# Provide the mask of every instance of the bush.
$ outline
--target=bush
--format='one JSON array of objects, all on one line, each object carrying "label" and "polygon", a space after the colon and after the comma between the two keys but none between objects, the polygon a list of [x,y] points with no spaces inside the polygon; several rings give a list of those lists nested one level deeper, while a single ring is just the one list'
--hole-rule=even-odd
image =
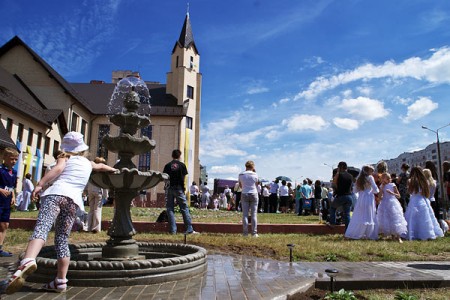
[{"label": "bush", "polygon": [[337,255],[333,253],[330,253],[326,255],[325,260],[325,261],[332,262],[336,262],[337,260]]},{"label": "bush", "polygon": [[405,292],[399,291],[397,291],[394,299],[397,300],[418,300],[419,298],[415,295],[409,294]]},{"label": "bush", "polygon": [[344,289],[342,289],[337,292],[329,293],[326,295],[324,299],[333,300],[357,300],[356,296],[354,294],[352,291],[347,291]]}]

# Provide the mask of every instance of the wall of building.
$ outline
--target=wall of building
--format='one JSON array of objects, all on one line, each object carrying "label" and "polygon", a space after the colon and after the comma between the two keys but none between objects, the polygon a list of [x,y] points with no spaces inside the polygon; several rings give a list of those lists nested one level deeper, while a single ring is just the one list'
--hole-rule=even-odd
[{"label": "wall of building", "polygon": [[[48,127],[43,124],[21,114],[17,114],[17,111],[1,105],[1,121],[6,129],[7,123],[7,118],[13,119],[13,124],[11,132],[11,137],[13,141],[17,142],[19,123],[23,124],[24,126],[22,137],[21,149],[22,153],[21,165],[18,169],[18,175],[19,179],[17,185],[17,191],[22,191],[22,181],[27,170],[32,174],[32,181],[37,184],[37,181],[35,176],[37,172],[39,159],[36,155],[36,151],[38,143],[38,133],[42,134],[41,146],[40,149],[43,156],[42,159],[42,166],[47,166],[54,162],[53,156],[52,156],[54,149],[53,150],[54,141],[60,142],[60,138],[58,126],[55,122],[51,128]],[[48,155],[44,153],[45,137],[49,137],[50,139]],[[31,127],[33,130],[32,144],[28,145],[28,138]],[[27,158],[31,155],[30,159]]]},{"label": "wall of building", "polygon": [[[385,160],[388,165],[388,169],[390,173],[395,173],[399,174],[401,171],[401,166],[404,162],[411,166],[424,166],[426,161],[429,160],[433,161],[438,168],[437,144],[434,143],[429,145],[424,149],[412,152],[406,152],[401,154],[396,158]],[[450,161],[450,142],[444,142],[440,143],[441,157],[441,162]]]}]

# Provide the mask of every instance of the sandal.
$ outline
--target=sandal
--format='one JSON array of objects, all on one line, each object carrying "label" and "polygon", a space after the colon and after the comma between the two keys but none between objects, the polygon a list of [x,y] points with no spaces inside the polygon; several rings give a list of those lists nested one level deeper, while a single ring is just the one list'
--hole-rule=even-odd
[{"label": "sandal", "polygon": [[10,279],[8,286],[6,289],[6,294],[12,294],[20,290],[23,285],[24,285],[26,277],[27,277],[31,274],[37,269],[37,265],[35,260],[31,260],[21,265],[20,265],[16,271],[12,276]]},{"label": "sandal", "polygon": [[52,291],[57,293],[61,293],[66,292],[68,279],[65,279],[64,282],[57,282],[57,279],[54,279],[54,280],[44,285],[42,288],[43,289],[48,291]]}]

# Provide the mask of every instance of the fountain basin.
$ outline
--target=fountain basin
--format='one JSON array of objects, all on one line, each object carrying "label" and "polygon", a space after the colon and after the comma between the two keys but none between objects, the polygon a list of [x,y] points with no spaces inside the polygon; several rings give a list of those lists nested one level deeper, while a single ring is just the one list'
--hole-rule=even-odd
[{"label": "fountain basin", "polygon": [[[102,287],[108,287],[153,284],[183,279],[206,272],[207,252],[204,248],[193,245],[182,244],[138,242],[140,259],[113,261],[102,260],[102,249],[106,243],[94,243],[74,244],[70,245],[71,260],[67,277],[71,286]],[[41,251],[36,260],[38,267],[37,271],[26,279],[31,282],[45,283],[54,279],[57,265],[56,255],[53,246],[46,246]]]},{"label": "fountain basin", "polygon": [[91,182],[98,186],[102,188],[109,189],[113,188],[116,189],[129,189],[138,191],[143,189],[147,189],[153,187],[162,181],[170,179],[168,175],[164,173],[153,171],[145,172],[139,171],[135,168],[130,169],[128,168],[122,168],[120,173],[93,172],[90,178]]}]

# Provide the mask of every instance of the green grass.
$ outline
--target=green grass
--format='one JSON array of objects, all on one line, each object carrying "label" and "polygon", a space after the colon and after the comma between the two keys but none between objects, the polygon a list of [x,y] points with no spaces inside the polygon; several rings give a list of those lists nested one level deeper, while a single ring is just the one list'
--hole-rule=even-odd
[{"label": "green grass", "polygon": [[[239,223],[242,218],[242,214],[239,212],[220,210],[218,211],[190,208],[191,215],[193,222],[220,223]],[[319,224],[319,217],[314,215],[306,216],[298,216],[292,213],[288,214],[262,214],[258,214],[258,224]],[[139,208],[133,207],[131,210],[132,221],[145,221],[154,222],[164,208]],[[36,218],[38,213],[37,211],[24,212],[16,211],[11,213],[11,218]],[[113,207],[103,207],[102,212],[102,220],[111,220],[113,216]],[[180,213],[176,213],[177,221],[182,221],[182,217]],[[86,211],[90,208],[86,207]]]},{"label": "green grass", "polygon": [[[294,260],[299,261],[411,261],[431,260],[435,261],[450,260],[450,235],[431,241],[406,241],[402,244],[389,240],[380,240],[376,241],[366,240],[344,240],[341,235],[275,234],[263,234],[257,239],[244,238],[239,234],[202,233],[198,236],[189,236],[189,242],[202,246],[209,250],[238,253],[281,260],[288,260],[289,253],[286,245],[292,243],[296,245],[293,251]],[[191,209],[193,222],[219,223],[237,223],[241,222],[242,214],[238,212]],[[294,214],[258,214],[258,224],[268,223],[273,224],[319,224],[318,216],[298,216]],[[31,232],[17,229],[10,229],[5,243],[5,247],[23,248]],[[175,236],[162,233],[140,233],[133,237],[141,241],[154,241],[183,242],[184,236],[180,234]],[[154,222],[163,208],[131,208],[133,221],[147,221]],[[109,238],[105,231],[95,235],[88,233],[72,233],[70,242],[75,243],[94,241],[105,241]],[[13,212],[11,218],[37,218],[37,211],[31,212]],[[102,213],[103,220],[111,220],[113,216],[113,207],[104,207]],[[176,213],[177,222],[182,222],[181,213]],[[49,237],[50,242],[54,237]]]},{"label": "green grass", "polygon": [[[293,250],[294,261],[352,261],[356,262],[363,261],[441,261],[450,260],[450,235],[433,241],[406,241],[402,244],[389,240],[369,241],[365,240],[357,241],[344,240],[341,235],[278,234],[262,234],[258,239],[246,238],[239,234],[202,233],[202,234],[188,237],[188,242],[204,247],[209,251],[215,251],[248,255],[285,261],[289,260],[289,251],[286,245],[292,243],[296,245]],[[26,244],[31,232],[23,229],[9,229],[4,247],[10,251],[23,250]],[[184,243],[184,237],[181,233],[175,236],[163,233],[139,233],[133,237],[139,241],[150,241]],[[105,241],[110,238],[104,231],[95,235],[90,233],[72,232],[70,239],[71,243],[79,243],[99,241]],[[48,244],[53,242],[53,232],[48,239]]]}]

